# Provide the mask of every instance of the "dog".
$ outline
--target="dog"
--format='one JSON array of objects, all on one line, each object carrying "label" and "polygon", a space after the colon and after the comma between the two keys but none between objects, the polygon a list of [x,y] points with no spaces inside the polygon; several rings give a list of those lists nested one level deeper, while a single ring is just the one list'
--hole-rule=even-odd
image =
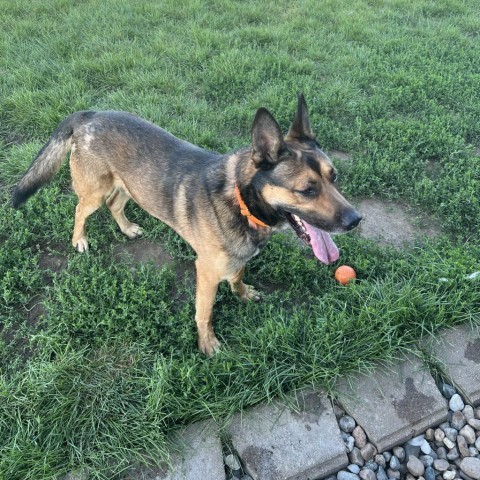
[{"label": "dog", "polygon": [[199,349],[209,357],[220,347],[212,326],[212,310],[219,282],[227,279],[232,290],[245,302],[258,297],[256,291],[242,281],[246,262],[261,251],[272,234],[288,225],[308,245],[319,260],[327,264],[338,260],[339,251],[329,234],[350,231],[360,223],[361,216],[335,187],[337,172],[328,157],[320,148],[311,129],[308,109],[303,94],[298,97],[298,104],[293,123],[285,137],[271,113],[266,108],[259,108],[254,118],[250,146],[224,155],[204,149],[177,138],[159,127],[130,113],[111,111],[81,111],[66,117],[40,151],[14,189],[12,200],[16,209],[55,175],[70,152],[70,165],[73,188],[78,197],[72,243],[79,252],[85,252],[88,248],[85,226],[87,218],[105,202],[122,232],[131,239],[143,234],[140,226],[128,220],[123,211],[130,198],[151,215],[167,224],[192,246],[196,254],[196,287],[195,314]]}]

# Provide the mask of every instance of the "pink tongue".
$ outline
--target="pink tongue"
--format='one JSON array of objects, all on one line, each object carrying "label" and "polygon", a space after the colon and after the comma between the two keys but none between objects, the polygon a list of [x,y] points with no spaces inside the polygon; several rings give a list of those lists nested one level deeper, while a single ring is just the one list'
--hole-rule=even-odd
[{"label": "pink tongue", "polygon": [[327,232],[316,228],[310,225],[306,222],[302,220],[305,227],[310,237],[312,249],[316,257],[322,262],[328,265],[328,264],[336,261],[339,257],[339,250]]}]

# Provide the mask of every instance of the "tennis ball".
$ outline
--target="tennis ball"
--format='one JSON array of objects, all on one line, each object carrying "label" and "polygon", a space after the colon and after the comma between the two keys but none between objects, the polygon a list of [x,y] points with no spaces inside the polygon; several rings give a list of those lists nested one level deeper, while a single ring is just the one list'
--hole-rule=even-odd
[{"label": "tennis ball", "polygon": [[356,278],[356,274],[355,270],[351,267],[346,265],[341,265],[343,266],[338,267],[335,272],[335,279],[343,285],[345,285],[352,280]]}]

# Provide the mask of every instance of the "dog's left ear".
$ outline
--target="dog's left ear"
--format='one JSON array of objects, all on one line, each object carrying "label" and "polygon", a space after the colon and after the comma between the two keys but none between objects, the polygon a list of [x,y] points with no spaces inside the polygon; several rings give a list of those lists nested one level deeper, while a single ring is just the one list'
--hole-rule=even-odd
[{"label": "dog's left ear", "polygon": [[260,108],[256,113],[252,128],[252,159],[257,168],[262,168],[269,169],[277,163],[280,153],[286,148],[282,132],[277,122],[268,110],[264,108]]},{"label": "dog's left ear", "polygon": [[315,140],[315,136],[312,131],[310,125],[310,119],[307,105],[303,94],[298,95],[298,102],[297,109],[293,123],[286,137],[287,139],[292,140]]}]

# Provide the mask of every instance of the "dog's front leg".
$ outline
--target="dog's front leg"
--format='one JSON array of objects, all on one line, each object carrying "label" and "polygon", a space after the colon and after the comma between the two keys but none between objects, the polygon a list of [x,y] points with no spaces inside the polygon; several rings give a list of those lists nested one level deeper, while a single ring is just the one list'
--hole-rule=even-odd
[{"label": "dog's front leg", "polygon": [[214,301],[221,278],[212,266],[211,262],[207,262],[197,259],[196,263],[197,279],[196,302],[196,314],[195,318],[198,331],[198,345],[200,350],[209,357],[220,348],[220,343],[214,334],[212,323],[212,313]]}]

